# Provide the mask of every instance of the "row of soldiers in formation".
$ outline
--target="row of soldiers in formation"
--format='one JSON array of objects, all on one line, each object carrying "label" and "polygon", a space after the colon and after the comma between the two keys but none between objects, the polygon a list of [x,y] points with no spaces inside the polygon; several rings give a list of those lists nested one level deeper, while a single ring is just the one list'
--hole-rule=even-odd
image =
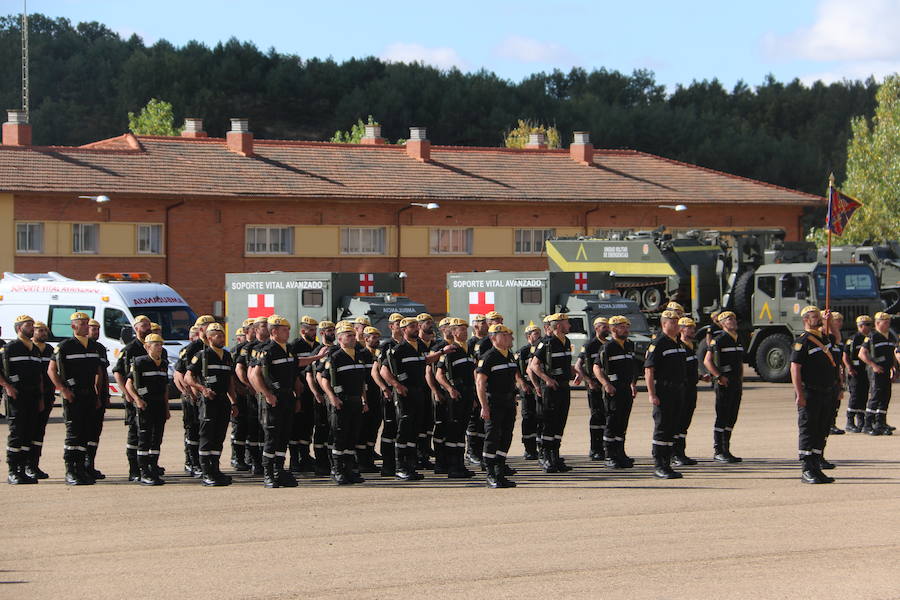
[{"label": "row of soldiers in formation", "polygon": [[[244,321],[235,348],[225,350],[225,330],[210,316],[199,317],[176,366],[175,383],[182,395],[186,471],[211,487],[232,482],[219,467],[229,420],[232,428],[232,467],[262,475],[265,487],[296,487],[294,473],[332,477],[338,485],[362,482],[361,472],[418,481],[422,467],[455,479],[473,477],[465,462],[485,469],[490,487],[514,487],[506,460],[513,436],[517,400],[521,402],[524,455],[549,473],[570,471],[559,451],[568,416],[573,365],[567,315],[548,315],[543,330],[531,324],[525,331],[527,343],[514,352],[513,335],[498,312],[473,318],[474,336],[465,320],[448,318],[439,322],[440,338],[430,315],[390,316],[391,337],[385,340],[364,318],[336,324],[302,317],[299,336],[290,342],[290,323],[279,315]],[[8,454],[10,483],[30,483],[46,476],[37,465],[55,388],[62,395],[66,426],[64,453],[67,484],[84,485],[104,476],[93,466],[108,397],[106,350],[96,341],[100,326],[82,312],[71,315],[73,337],[50,349],[45,326],[24,315],[15,322],[18,338],[0,350],[3,360],[2,383],[10,412]],[[883,313],[857,319],[859,333],[843,343],[840,338],[840,315],[808,307],[801,312],[806,329],[794,342],[791,361],[799,415],[802,480],[811,483],[830,482],[821,470],[834,467],[822,456],[842,398],[845,375],[849,380],[848,430],[888,436],[892,430],[885,420],[897,358],[897,340],[889,330],[890,316]],[[686,455],[686,436],[696,405],[698,380],[712,378],[715,389],[714,459],[728,464],[742,461],[731,453],[731,438],[741,402],[744,351],[738,339],[735,314],[719,313],[703,361],[708,375],[701,375],[694,339],[696,324],[673,302],[661,316],[661,330],[644,356],[644,369],[654,422],[652,450],[657,478],[681,478],[672,466],[697,464]],[[640,369],[625,316],[595,319],[595,335],[582,349],[574,365],[575,383],[585,382],[590,407],[591,459],[622,470],[635,464],[623,449]],[[169,417],[167,360],[162,340],[146,316],[134,321],[136,336],[124,349],[112,372],[125,394],[129,478],[147,486],[164,483],[158,461],[165,423]],[[379,429],[382,467],[375,465]]]}]

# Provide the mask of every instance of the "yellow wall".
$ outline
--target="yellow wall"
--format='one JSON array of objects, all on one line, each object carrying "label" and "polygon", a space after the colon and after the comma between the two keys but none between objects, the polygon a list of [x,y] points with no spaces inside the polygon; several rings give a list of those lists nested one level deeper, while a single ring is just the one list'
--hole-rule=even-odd
[{"label": "yellow wall", "polygon": [[14,198],[12,194],[0,194],[0,272],[7,271],[14,272],[15,240],[14,209]]},{"label": "yellow wall", "polygon": [[[97,253],[83,254],[84,256],[133,257],[141,256],[152,257],[164,256],[164,254],[137,254],[137,236],[138,224],[126,222],[99,222],[99,247]],[[72,252],[72,222],[64,221],[42,221],[44,234],[44,251],[40,253],[21,253],[20,256],[82,256]],[[164,240],[165,232],[163,229],[161,243],[164,250]],[[14,239],[11,235],[14,249]],[[37,221],[22,221],[26,222],[39,222]]]},{"label": "yellow wall", "polygon": [[294,255],[299,256],[325,257],[338,256],[340,251],[340,227],[321,225],[319,226],[296,226],[294,233]]}]

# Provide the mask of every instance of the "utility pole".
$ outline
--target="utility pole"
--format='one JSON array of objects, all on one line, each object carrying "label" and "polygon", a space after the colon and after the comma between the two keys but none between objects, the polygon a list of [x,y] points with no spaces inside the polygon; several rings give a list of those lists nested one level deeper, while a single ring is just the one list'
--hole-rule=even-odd
[{"label": "utility pole", "polygon": [[27,0],[23,0],[23,10],[21,20],[22,62],[22,108],[25,112],[26,122],[30,122],[30,118],[29,113],[30,109],[29,88],[29,53]]}]

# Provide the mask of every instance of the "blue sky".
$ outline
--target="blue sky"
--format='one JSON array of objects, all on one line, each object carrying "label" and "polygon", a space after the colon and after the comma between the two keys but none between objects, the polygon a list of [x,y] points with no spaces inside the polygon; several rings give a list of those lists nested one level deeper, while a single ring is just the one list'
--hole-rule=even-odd
[{"label": "blue sky", "polygon": [[[761,0],[751,3],[699,0],[676,3],[652,0],[624,2],[562,0],[558,1],[459,0],[454,3],[397,0],[388,2],[277,0],[180,0],[129,1],[123,0],[28,0],[28,10],[78,21],[97,20],[126,36],[137,33],[149,44],[164,38],[179,46],[194,38],[210,45],[231,37],[305,57],[332,57],[337,60],[372,55],[395,61],[418,60],[444,68],[455,66],[467,71],[485,68],[515,81],[531,73],[575,66],[614,69],[629,73],[636,68],[649,68],[670,91],[679,83],[717,78],[729,88],[740,79],[754,86],[770,72],[783,82],[798,77],[804,81],[876,78],[900,70],[900,0]],[[0,0],[6,14],[21,11],[21,0]]]}]

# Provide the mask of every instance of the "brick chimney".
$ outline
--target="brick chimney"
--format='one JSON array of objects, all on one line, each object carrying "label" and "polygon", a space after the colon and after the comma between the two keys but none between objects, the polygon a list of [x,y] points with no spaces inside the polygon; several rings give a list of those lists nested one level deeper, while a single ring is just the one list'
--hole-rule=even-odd
[{"label": "brick chimney", "polygon": [[253,156],[253,135],[249,130],[248,118],[231,118],[231,129],[226,136],[227,146],[230,151],[246,156]]},{"label": "brick chimney", "polygon": [[381,135],[381,126],[374,124],[367,124],[365,127],[365,134],[360,140],[360,144],[371,145],[382,145],[386,143],[386,140]]},{"label": "brick chimney", "polygon": [[593,146],[590,141],[590,134],[587,132],[575,131],[573,142],[570,146],[570,155],[572,159],[581,164],[586,165],[593,165]]},{"label": "brick chimney", "polygon": [[547,149],[546,137],[544,133],[540,132],[536,132],[534,133],[530,133],[528,142],[525,147],[528,149]]},{"label": "brick chimney", "polygon": [[16,146],[30,146],[32,142],[32,130],[30,125],[27,121],[27,113],[23,110],[11,109],[7,111],[8,119],[2,126],[2,144]]},{"label": "brick chimney", "polygon": [[183,131],[181,132],[181,136],[187,138],[205,138],[209,136],[203,129],[203,122],[202,118],[186,118]]},{"label": "brick chimney", "polygon": [[430,162],[430,150],[431,144],[427,137],[426,127],[410,127],[410,137],[406,143],[406,150],[408,155],[421,162]]}]

